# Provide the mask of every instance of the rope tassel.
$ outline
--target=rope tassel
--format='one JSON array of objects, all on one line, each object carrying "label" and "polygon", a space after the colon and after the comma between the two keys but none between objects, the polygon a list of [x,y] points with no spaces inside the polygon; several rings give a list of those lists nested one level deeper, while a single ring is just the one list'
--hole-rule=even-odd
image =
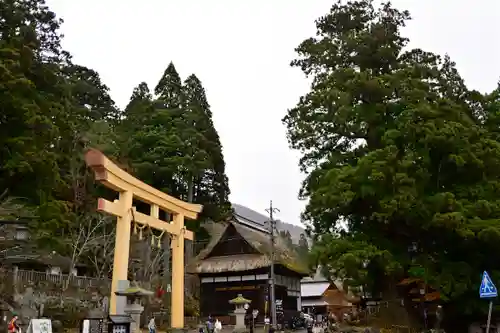
[{"label": "rope tassel", "polygon": [[139,240],[143,240],[143,229],[148,225],[141,225],[136,222],[135,224],[134,222],[134,234],[137,235],[138,233],[138,238]]},{"label": "rope tassel", "polygon": [[165,230],[162,231],[160,235],[156,236],[153,232],[153,228],[152,228],[147,224],[141,224],[135,221],[134,210],[136,209],[132,207],[131,211],[132,217],[132,221],[134,225],[133,232],[134,235],[138,235],[138,240],[143,240],[143,232],[144,228],[149,227],[151,235],[151,245],[152,247],[156,246],[159,249],[161,249],[161,244],[162,238],[165,232]]},{"label": "rope tassel", "polygon": [[163,236],[165,232],[165,230],[163,230],[160,235],[157,236],[152,233],[154,232],[151,232],[151,244],[154,248],[155,244],[157,248],[160,249],[161,249],[161,241]]},{"label": "rope tassel", "polygon": [[131,208],[132,220],[132,221],[134,225],[133,234],[136,235],[138,234],[138,238],[139,240],[143,240],[143,231],[146,226],[147,228],[147,224],[145,224],[141,225],[141,224],[135,221],[135,213],[134,215],[135,208]]}]

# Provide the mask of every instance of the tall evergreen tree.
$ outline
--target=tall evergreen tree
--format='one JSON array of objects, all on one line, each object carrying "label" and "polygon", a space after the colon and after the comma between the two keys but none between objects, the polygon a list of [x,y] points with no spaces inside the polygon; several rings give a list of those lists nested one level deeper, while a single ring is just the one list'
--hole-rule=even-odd
[{"label": "tall evergreen tree", "polygon": [[134,91],[129,104],[125,110],[124,131],[128,141],[126,145],[128,151],[127,156],[139,177],[150,184],[182,199],[204,204],[204,216],[217,220],[226,215],[231,210],[228,200],[229,190],[220,140],[213,124],[211,110],[203,87],[199,79],[194,75],[189,76],[182,86],[180,77],[172,63],[170,63],[155,89],[156,99],[153,99],[145,83],[141,83]]},{"label": "tall evergreen tree", "polygon": [[184,81],[184,93],[186,104],[194,131],[192,138],[196,139],[191,143],[197,146],[197,149],[204,154],[204,159],[194,166],[193,189],[193,196],[195,201],[204,204],[204,213],[206,216],[216,220],[224,217],[230,210],[230,205],[228,200],[229,192],[228,180],[225,171],[225,164],[220,141],[218,134],[213,124],[212,115],[205,91],[200,80],[193,73]]},{"label": "tall evergreen tree", "polygon": [[150,120],[154,113],[153,97],[146,82],[141,82],[138,86],[134,88],[128,104],[123,113],[124,118],[121,122],[120,131],[126,133],[123,138],[125,142],[130,139],[129,133],[133,133],[134,131],[139,129]]},{"label": "tall evergreen tree", "polygon": [[183,102],[182,81],[173,63],[171,61],[160,79],[156,87],[154,92],[158,101],[164,102],[163,107],[167,109],[173,109],[180,108]]},{"label": "tall evergreen tree", "polygon": [[146,84],[142,83],[133,90],[131,99],[124,112],[125,118],[120,130],[124,143],[125,155],[137,177],[150,185],[173,195],[177,195],[181,193],[176,172],[175,158],[177,154],[178,140],[173,130],[172,117],[166,109],[156,109]]}]

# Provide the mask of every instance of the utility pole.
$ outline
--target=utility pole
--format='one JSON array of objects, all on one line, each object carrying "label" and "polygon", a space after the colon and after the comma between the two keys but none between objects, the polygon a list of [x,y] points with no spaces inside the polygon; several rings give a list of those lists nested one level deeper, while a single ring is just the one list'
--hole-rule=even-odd
[{"label": "utility pole", "polygon": [[270,272],[270,287],[271,319],[272,327],[276,328],[277,321],[276,312],[275,286],[275,273],[274,269],[275,249],[275,237],[274,233],[275,229],[275,221],[273,217],[273,213],[279,212],[279,208],[274,208],[272,204],[272,200],[271,199],[269,208],[265,210],[269,213],[269,223],[271,248],[270,261],[271,259]]}]

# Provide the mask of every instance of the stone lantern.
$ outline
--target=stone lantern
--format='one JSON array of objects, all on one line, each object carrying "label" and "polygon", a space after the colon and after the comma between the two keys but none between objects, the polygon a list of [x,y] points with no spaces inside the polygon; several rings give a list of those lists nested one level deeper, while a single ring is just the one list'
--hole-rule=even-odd
[{"label": "stone lantern", "polygon": [[150,296],[154,294],[154,292],[138,287],[130,287],[122,291],[118,291],[114,293],[118,296],[126,296],[127,304],[125,305],[124,312],[132,318],[133,322],[131,325],[130,330],[131,333],[140,333],[140,321],[141,315],[144,309],[141,303],[141,300],[146,297]]},{"label": "stone lantern", "polygon": [[251,300],[246,299],[241,295],[243,294],[237,294],[239,295],[235,298],[229,301],[229,303],[235,305],[235,309],[233,313],[235,314],[236,320],[235,330],[243,330],[246,328],[245,325],[245,317],[246,311],[245,306],[252,302],[251,301]]}]

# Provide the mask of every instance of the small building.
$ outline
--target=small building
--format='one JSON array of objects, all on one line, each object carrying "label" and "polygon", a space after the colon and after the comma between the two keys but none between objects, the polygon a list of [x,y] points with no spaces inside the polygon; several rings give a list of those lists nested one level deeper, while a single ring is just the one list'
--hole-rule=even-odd
[{"label": "small building", "polygon": [[410,317],[415,318],[420,322],[424,322],[426,327],[434,327],[439,320],[436,315],[441,299],[440,293],[430,285],[425,283],[424,279],[409,277],[399,282],[398,285],[399,293],[402,298],[401,304],[405,307]]},{"label": "small building", "polygon": [[[227,221],[215,223],[211,222],[204,225],[211,237],[210,243],[187,265],[187,273],[199,275],[201,288],[200,297],[200,313],[202,317],[212,316],[217,317],[226,324],[231,322],[230,315],[235,308],[228,302],[240,294],[245,298],[251,300],[249,311],[258,310],[257,322],[264,320],[264,316],[270,314],[269,293],[270,267],[271,263],[270,256],[271,245],[269,233],[265,227],[254,226],[252,221],[246,221],[242,216],[234,216]],[[298,258],[295,251],[289,247],[283,239],[276,235],[275,244],[275,270],[276,300],[282,304],[283,312],[294,311],[300,311],[300,280],[308,274],[308,269]]]},{"label": "small building", "polygon": [[353,302],[354,298],[350,293],[345,291],[342,282],[340,281],[331,282],[324,278],[318,269],[314,277],[307,277],[301,280],[301,288],[302,310],[304,312],[316,316],[320,315],[325,316],[329,313],[334,313],[340,320],[344,313],[350,312],[353,308]]}]

